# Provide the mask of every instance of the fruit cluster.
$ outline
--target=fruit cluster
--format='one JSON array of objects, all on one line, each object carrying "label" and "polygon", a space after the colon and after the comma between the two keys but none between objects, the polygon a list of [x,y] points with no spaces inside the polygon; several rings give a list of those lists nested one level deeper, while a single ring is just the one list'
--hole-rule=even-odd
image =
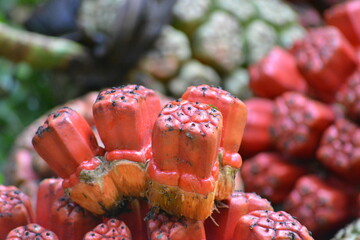
[{"label": "fruit cluster", "polygon": [[341,226],[355,218],[359,218],[360,174],[360,102],[360,63],[359,58],[360,36],[359,31],[360,1],[348,1],[329,9],[325,13],[326,26],[310,29],[304,38],[296,42],[289,51],[276,47],[260,61],[250,66],[250,85],[256,97],[244,101],[248,108],[248,119],[240,152],[245,161],[241,170],[246,191],[253,191],[275,203],[294,216],[314,233],[317,239],[327,239]]}]

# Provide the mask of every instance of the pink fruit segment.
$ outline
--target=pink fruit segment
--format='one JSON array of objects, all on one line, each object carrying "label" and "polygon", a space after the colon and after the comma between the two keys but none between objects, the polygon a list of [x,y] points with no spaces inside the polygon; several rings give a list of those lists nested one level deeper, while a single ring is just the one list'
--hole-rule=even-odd
[{"label": "pink fruit segment", "polygon": [[49,115],[43,125],[39,127],[32,141],[35,149],[39,154],[49,165],[57,175],[63,178],[67,178],[74,172],[81,162],[86,161],[99,154],[102,152],[97,143],[95,136],[86,120],[74,110],[64,107]]},{"label": "pink fruit segment", "polygon": [[124,222],[117,219],[112,218],[107,221],[107,222],[97,225],[93,230],[89,232],[84,236],[83,240],[104,240],[108,239],[115,240],[130,240],[132,239],[130,230],[129,229]]},{"label": "pink fruit segment", "polygon": [[25,226],[21,226],[14,229],[7,235],[6,240],[59,240],[58,236],[53,232],[43,228],[43,227],[37,224],[29,224]]}]

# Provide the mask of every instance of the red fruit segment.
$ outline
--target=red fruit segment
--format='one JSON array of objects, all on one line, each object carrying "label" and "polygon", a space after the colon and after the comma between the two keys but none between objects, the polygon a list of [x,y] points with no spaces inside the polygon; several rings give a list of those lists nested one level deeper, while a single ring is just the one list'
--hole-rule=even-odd
[{"label": "red fruit segment", "polygon": [[206,239],[204,226],[203,221],[197,220],[191,220],[183,218],[174,217],[163,212],[159,213],[150,213],[147,220],[148,236],[148,240],[204,240]]},{"label": "red fruit segment", "polygon": [[259,152],[272,150],[275,146],[272,146],[272,142],[270,132],[270,127],[273,122],[273,113],[275,105],[275,102],[271,100],[263,98],[250,98],[244,102],[248,110],[247,121],[242,141],[239,152],[243,158],[248,158],[254,155]]},{"label": "red fruit segment", "polygon": [[[248,193],[237,191],[225,200],[219,202],[217,207],[219,212],[214,211],[212,215],[212,219],[209,218],[205,220],[205,227],[207,240],[232,240],[237,221],[235,221],[242,216],[256,210],[273,210],[273,208],[268,200],[262,198],[254,193]],[[215,225],[216,222],[218,226]]]},{"label": "red fruit segment", "polygon": [[40,182],[37,194],[36,209],[36,223],[50,230],[51,222],[51,208],[54,202],[59,198],[64,195],[64,191],[62,185],[63,180],[59,178],[48,178],[50,179],[45,179]]},{"label": "red fruit segment", "polygon": [[55,233],[51,231],[45,229],[41,226],[37,224],[28,224],[28,225],[15,228],[7,235],[6,240],[59,240],[59,239]]},{"label": "red fruit segment", "polygon": [[184,216],[195,219],[203,219],[211,214],[214,195],[218,177],[219,167],[218,157],[222,130],[222,116],[220,112],[206,104],[196,103],[185,101],[173,101],[165,106],[158,118],[154,126],[152,143],[153,157],[150,161],[148,167],[148,174],[151,180],[149,190],[149,198],[151,206],[159,206],[166,211],[172,214],[177,215]]},{"label": "red fruit segment", "polygon": [[299,93],[291,92],[287,92],[276,99],[274,113],[274,123],[271,129],[272,136],[276,146],[279,150],[291,156],[306,158],[313,157],[318,146],[323,132],[334,121],[334,114],[330,107],[320,102],[311,99]]},{"label": "red fruit segment", "polygon": [[295,217],[311,231],[316,235],[320,235],[333,230],[340,226],[348,219],[350,204],[346,195],[340,190],[328,184],[315,175],[307,175],[300,178],[284,203],[284,209]]},{"label": "red fruit segment", "polygon": [[113,218],[109,219],[106,223],[102,223],[96,226],[93,230],[89,232],[84,236],[83,240],[104,240],[108,239],[115,240],[130,240],[132,239],[130,230],[129,229],[124,222]]},{"label": "red fruit segment", "polygon": [[128,85],[123,87],[107,89],[99,93],[98,97],[93,106],[93,111],[95,123],[102,141],[107,152],[107,159],[111,161],[116,160],[125,159],[138,162],[145,162],[147,158],[146,154],[150,146],[151,140],[152,128],[156,118],[161,109],[160,100],[154,91],[138,85]]},{"label": "red fruit segment", "polygon": [[48,228],[55,232],[60,239],[75,240],[82,239],[85,234],[96,226],[101,222],[101,218],[95,216],[78,205],[70,200],[70,198],[66,196],[62,196],[53,203],[51,207],[50,219],[51,227]]},{"label": "red fruit segment", "polygon": [[220,146],[224,148],[224,156],[222,160],[223,165],[229,165],[236,168],[240,168],[242,161],[238,153],[243,135],[244,128],[246,123],[247,111],[245,104],[240,100],[238,98],[234,97],[228,92],[219,88],[213,87],[206,85],[200,85],[198,86],[189,87],[182,97],[182,99],[194,102],[198,102],[208,104],[218,109],[221,113],[223,117],[223,128],[221,142]]},{"label": "red fruit segment", "polygon": [[0,239],[4,239],[9,232],[11,230],[21,225],[25,225],[30,223],[34,221],[33,212],[31,204],[30,199],[27,195],[22,192],[17,188],[13,186],[8,186],[0,185]]},{"label": "red fruit segment", "polygon": [[255,192],[274,203],[279,203],[283,202],[294,186],[297,179],[306,173],[305,169],[290,163],[283,157],[279,154],[275,153],[267,153],[263,152],[256,155],[250,159],[247,159],[242,166],[241,171],[245,187],[245,191],[250,192]]},{"label": "red fruit segment", "polygon": [[292,240],[313,240],[312,236],[305,226],[304,226],[293,217],[289,214],[283,211],[276,212],[264,210],[257,210],[243,216],[238,220],[234,234],[233,239],[240,240],[257,240],[261,239],[268,240],[283,240],[287,239]]},{"label": "red fruit segment", "polygon": [[339,119],[324,132],[320,146],[317,151],[317,157],[327,168],[336,173],[347,180],[355,183],[359,183],[360,179],[360,128],[356,125],[345,119]]},{"label": "red fruit segment", "polygon": [[331,102],[334,100],[335,94],[344,82],[344,79],[348,78],[356,68],[357,62],[354,49],[337,28],[329,26],[327,27],[319,28],[310,30],[305,38],[295,43],[292,50],[296,59],[298,67],[305,78],[308,84],[312,88],[314,95],[327,102]]},{"label": "red fruit segment", "polygon": [[337,94],[337,102],[340,103],[344,110],[347,117],[357,122],[358,123],[360,123],[360,71],[357,71],[352,75],[350,77],[344,85]]},{"label": "red fruit segment", "polygon": [[343,3],[335,6],[327,10],[324,15],[325,16],[325,20],[328,25],[331,25],[336,27],[340,30],[353,46],[360,46],[360,27],[358,23],[360,22],[360,1],[346,1]]},{"label": "red fruit segment", "polygon": [[294,57],[290,53],[283,49],[279,47],[274,47],[262,60],[250,66],[249,70],[250,76],[250,86],[252,90],[257,96],[267,98],[274,98],[282,94],[287,91],[305,92],[306,88],[306,83],[304,79],[297,68],[296,62]]},{"label": "red fruit segment", "polygon": [[81,162],[89,160],[94,156],[100,154],[101,150],[98,145],[94,134],[85,119],[75,111],[69,108],[64,107],[49,115],[43,125],[39,127],[32,141],[35,149],[39,154],[49,165],[57,175],[63,178],[67,178],[74,172]]}]

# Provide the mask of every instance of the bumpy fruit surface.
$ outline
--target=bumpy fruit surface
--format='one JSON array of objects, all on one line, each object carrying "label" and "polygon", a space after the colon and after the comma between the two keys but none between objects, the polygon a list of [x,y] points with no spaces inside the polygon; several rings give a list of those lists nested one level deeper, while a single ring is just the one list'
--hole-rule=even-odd
[{"label": "bumpy fruit surface", "polygon": [[274,203],[280,203],[285,200],[285,199],[294,186],[297,179],[306,173],[306,169],[290,163],[286,158],[279,154],[267,152],[262,152],[245,161],[241,170],[242,177],[244,182],[245,191],[250,192],[255,192]]},{"label": "bumpy fruit surface", "polygon": [[29,224],[25,226],[21,226],[14,229],[7,235],[6,240],[59,240],[58,236],[53,232],[43,228],[43,227],[37,224]]},{"label": "bumpy fruit surface", "polygon": [[292,50],[297,62],[298,67],[305,78],[314,95],[325,102],[331,102],[335,100],[335,94],[345,81],[355,70],[357,66],[357,61],[354,49],[348,41],[337,28],[330,26],[320,28],[312,29],[303,39],[296,42]]},{"label": "bumpy fruit surface", "polygon": [[219,88],[213,87],[206,85],[190,86],[182,96],[182,99],[194,102],[198,102],[208,104],[221,112],[223,117],[223,128],[220,146],[222,149],[222,155],[219,160],[220,170],[219,180],[217,193],[215,198],[218,200],[226,199],[234,190],[234,181],[235,173],[240,167],[242,163],[242,159],[238,152],[239,150],[247,118],[247,109],[244,103],[236,97],[234,97],[228,92]]},{"label": "bumpy fruit surface", "polygon": [[5,239],[6,235],[13,229],[21,225],[26,225],[33,222],[34,220],[33,212],[31,204],[30,199],[27,195],[20,191],[17,187],[13,186],[8,186],[0,185],[0,239]]},{"label": "bumpy fruit surface", "polygon": [[150,212],[147,218],[147,223],[148,239],[151,240],[204,240],[206,239],[204,226],[203,221],[197,220],[193,220],[182,218],[174,217],[163,212],[158,213]]},{"label": "bumpy fruit surface", "polygon": [[253,211],[260,210],[266,210],[273,211],[273,208],[268,200],[265,199],[254,193],[247,193],[239,191],[235,191],[231,196],[226,199],[222,201],[217,203],[217,207],[218,211],[214,211],[211,217],[205,220],[206,239],[209,240],[232,240],[236,225],[237,221],[240,217]]},{"label": "bumpy fruit surface", "polygon": [[349,217],[349,200],[346,194],[339,189],[326,183],[325,181],[314,175],[305,175],[298,180],[294,188],[289,195],[284,204],[284,209],[292,215],[294,216],[311,231],[317,236],[320,236],[335,229],[345,223],[345,222]]},{"label": "bumpy fruit surface", "polygon": [[84,240],[103,240],[107,239],[116,240],[130,240],[132,239],[130,230],[129,229],[124,222],[117,219],[112,218],[107,221],[108,222],[102,223],[97,226],[91,231],[87,233],[86,234],[83,239]]},{"label": "bumpy fruit surface", "polygon": [[152,141],[153,157],[149,162],[148,169],[148,174],[150,179],[148,195],[151,206],[158,206],[167,212],[174,215],[187,217],[193,219],[205,219],[211,214],[217,186],[219,171],[219,167],[218,156],[220,152],[220,146],[223,123],[223,118],[221,112],[206,104],[184,101],[174,101],[166,105],[161,112],[155,123],[154,127]]},{"label": "bumpy fruit surface", "polygon": [[305,92],[307,85],[303,77],[297,68],[297,65],[294,57],[286,50],[279,47],[274,47],[266,56],[259,61],[253,64],[249,67],[250,77],[250,85],[251,89],[255,95],[259,97],[270,98],[274,98],[279,96],[285,92],[290,91]]},{"label": "bumpy fruit surface", "polygon": [[284,153],[295,157],[306,158],[314,156],[322,135],[325,130],[333,121],[335,116],[330,107],[318,101],[313,100],[302,94],[294,92],[287,92],[276,99],[274,113],[274,122],[271,128],[272,137],[278,150]]},{"label": "bumpy fruit surface", "polygon": [[310,233],[305,226],[301,225],[295,218],[286,212],[282,211],[275,212],[271,211],[257,210],[243,216],[238,220],[234,234],[233,239],[240,240],[258,240],[262,239],[271,240],[314,240]]},{"label": "bumpy fruit surface", "polygon": [[357,219],[343,228],[339,230],[331,240],[355,240],[360,239],[360,219]]},{"label": "bumpy fruit surface", "polygon": [[328,128],[324,133],[320,146],[317,151],[317,157],[326,167],[349,181],[356,183],[360,183],[360,178],[359,174],[360,170],[360,128],[356,125],[349,121],[345,119],[338,119],[335,123]]}]

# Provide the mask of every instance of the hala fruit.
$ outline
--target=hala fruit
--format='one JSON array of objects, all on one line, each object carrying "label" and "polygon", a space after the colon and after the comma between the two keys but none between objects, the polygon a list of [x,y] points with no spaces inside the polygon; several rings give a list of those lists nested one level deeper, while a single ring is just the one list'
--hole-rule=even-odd
[{"label": "hala fruit", "polygon": [[299,222],[292,216],[284,211],[280,211],[276,212],[264,210],[257,210],[259,211],[254,211],[241,217],[237,222],[236,228],[234,234],[233,239],[240,240],[258,240],[263,239],[270,240],[313,240],[311,234],[306,227]]},{"label": "hala fruit", "polygon": [[102,223],[96,226],[93,230],[89,232],[84,236],[83,240],[104,240],[108,239],[115,240],[130,240],[132,239],[130,230],[129,229],[124,222],[113,218],[109,219],[106,223]]},{"label": "hala fruit", "polygon": [[150,212],[147,217],[148,235],[148,240],[206,240],[205,231],[203,221],[197,220],[192,220],[181,217],[180,218],[171,216],[163,212],[158,213]]},{"label": "hala fruit", "polygon": [[241,170],[242,175],[245,187],[245,191],[250,192],[255,192],[275,203],[279,203],[283,202],[294,186],[298,178],[305,174],[305,169],[290,163],[282,156],[276,153],[262,152],[245,161]]},{"label": "hala fruit", "polygon": [[267,210],[272,211],[273,209],[269,201],[265,199],[254,193],[248,193],[237,191],[231,194],[231,196],[226,199],[222,201],[217,203],[218,211],[214,211],[210,218],[205,220],[206,240],[232,240],[237,221],[240,217],[253,211],[258,210]]},{"label": "hala fruit", "polygon": [[218,200],[226,199],[234,191],[234,180],[236,171],[240,168],[242,161],[241,157],[238,152],[240,147],[241,142],[246,122],[247,112],[245,104],[240,100],[224,90],[206,85],[201,85],[197,86],[189,87],[182,97],[182,99],[194,102],[199,102],[207,104],[217,109],[222,113],[223,119],[223,128],[220,147],[223,149],[219,160],[220,172],[217,192],[215,198]]},{"label": "hala fruit", "polygon": [[298,180],[295,186],[284,203],[284,209],[297,218],[300,222],[306,226],[317,236],[318,236],[335,229],[345,223],[345,222],[349,217],[349,204],[348,196],[340,190],[328,184],[315,175],[305,175]]},{"label": "hala fruit", "polygon": [[360,219],[357,219],[343,228],[338,231],[333,238],[329,239],[332,240],[356,240],[360,238]]},{"label": "hala fruit", "polygon": [[21,225],[26,225],[34,221],[33,211],[29,197],[17,188],[13,186],[8,186],[0,185],[0,239],[5,239],[5,238],[9,231]]},{"label": "hala fruit", "polygon": [[250,86],[255,95],[259,97],[270,98],[274,98],[279,96],[285,92],[290,91],[305,92],[306,88],[306,83],[304,79],[297,68],[296,62],[294,57],[287,51],[279,47],[274,47],[267,55],[258,62],[251,65],[249,69],[250,75]]},{"label": "hala fruit", "polygon": [[7,234],[6,240],[59,240],[59,239],[55,233],[46,229],[45,229],[41,226],[37,224],[29,224],[27,225],[18,227],[9,232],[8,236]]},{"label": "hala fruit", "polygon": [[153,157],[149,162],[148,169],[148,173],[150,180],[149,184],[148,197],[151,206],[158,206],[167,212],[174,215],[188,217],[186,218],[203,220],[211,214],[215,197],[219,171],[218,155],[220,150],[221,135],[223,126],[223,118],[221,112],[208,105],[200,103],[195,103],[184,100],[170,102],[164,107],[155,123],[153,132],[152,143]]},{"label": "hala fruit", "polygon": [[287,92],[276,99],[275,104],[276,102],[274,113],[274,122],[271,128],[272,136],[276,146],[280,151],[291,156],[305,158],[314,156],[322,135],[325,130],[333,121],[335,116],[330,107],[320,102],[311,99],[299,93],[293,92]]},{"label": "hala fruit", "polygon": [[108,89],[100,92],[96,101],[93,106],[94,118],[100,137],[105,146],[106,154],[106,159],[111,162],[112,168],[110,174],[119,191],[124,195],[137,197],[144,196],[146,188],[146,180],[145,165],[147,160],[151,158],[151,140],[152,128],[155,122],[157,116],[161,109],[160,100],[154,91],[138,85],[128,85],[123,87]]},{"label": "hala fruit", "polygon": [[317,156],[320,161],[329,169],[346,179],[350,181],[355,183],[359,183],[360,179],[360,128],[356,125],[349,121],[345,119],[339,119],[324,132],[320,146],[317,151]]},{"label": "hala fruit", "polygon": [[310,30],[304,39],[297,41],[294,45],[292,50],[300,70],[314,94],[322,100],[328,102],[332,102],[338,89],[341,87],[344,82],[355,70],[357,66],[357,61],[354,49],[347,40],[337,28],[329,26]]}]

